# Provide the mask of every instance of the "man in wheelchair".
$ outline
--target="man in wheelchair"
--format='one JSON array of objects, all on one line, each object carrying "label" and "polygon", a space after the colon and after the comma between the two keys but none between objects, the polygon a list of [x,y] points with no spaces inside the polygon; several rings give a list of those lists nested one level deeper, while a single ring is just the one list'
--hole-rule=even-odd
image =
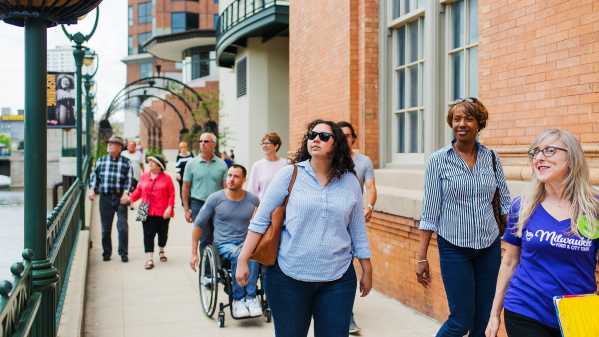
[{"label": "man in wheelchair", "polygon": [[[239,245],[244,242],[247,234],[249,223],[255,209],[259,204],[259,198],[255,195],[242,189],[243,184],[246,180],[246,170],[243,166],[235,164],[229,168],[227,175],[227,188],[216,192],[209,196],[194,222],[194,228],[192,234],[192,253],[190,261],[191,268],[195,271],[199,261],[198,248],[203,226],[213,216],[214,230],[214,240],[221,258],[231,261],[232,274],[235,275],[237,264],[237,258],[242,249],[236,251]],[[251,260],[249,267],[251,272],[246,287],[240,287],[234,277],[232,278],[233,310],[235,318],[250,317],[258,317],[263,313],[256,298],[259,263]]]}]

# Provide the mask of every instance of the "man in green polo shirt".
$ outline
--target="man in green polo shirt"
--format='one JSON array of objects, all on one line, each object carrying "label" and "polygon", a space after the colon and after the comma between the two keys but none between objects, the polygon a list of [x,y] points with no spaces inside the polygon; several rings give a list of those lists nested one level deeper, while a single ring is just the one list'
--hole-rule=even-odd
[{"label": "man in green polo shirt", "polygon": [[[196,217],[209,195],[226,187],[226,181],[228,168],[225,162],[213,154],[216,143],[216,136],[211,133],[203,133],[199,139],[201,154],[187,163],[183,178],[182,191],[185,214],[186,219],[189,223],[193,223]],[[213,241],[213,223],[211,218],[202,228],[202,235],[200,241],[200,251]]]}]

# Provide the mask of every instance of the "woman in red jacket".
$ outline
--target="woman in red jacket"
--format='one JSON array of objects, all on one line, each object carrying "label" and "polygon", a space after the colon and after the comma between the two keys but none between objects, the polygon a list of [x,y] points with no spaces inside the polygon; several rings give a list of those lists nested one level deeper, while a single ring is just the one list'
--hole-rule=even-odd
[{"label": "woman in red jacket", "polygon": [[174,216],[173,210],[175,198],[175,191],[172,179],[168,174],[164,173],[166,166],[166,160],[162,155],[157,155],[146,158],[149,166],[149,171],[141,176],[138,186],[128,198],[125,195],[123,198],[134,202],[141,198],[143,203],[150,203],[149,207],[147,220],[143,222],[144,238],[144,246],[148,259],[145,266],[148,270],[154,267],[153,259],[154,247],[154,240],[157,233],[158,241],[160,261],[165,262],[167,261],[164,250],[167,240],[169,224],[170,219]]}]

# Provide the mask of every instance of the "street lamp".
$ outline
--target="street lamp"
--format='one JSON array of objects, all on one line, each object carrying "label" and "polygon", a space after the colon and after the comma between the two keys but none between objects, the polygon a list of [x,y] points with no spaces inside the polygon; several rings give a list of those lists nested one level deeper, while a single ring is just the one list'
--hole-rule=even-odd
[{"label": "street lamp", "polygon": [[47,152],[47,115],[46,111],[47,97],[47,28],[62,24],[75,24],[78,17],[86,14],[98,5],[102,0],[86,0],[54,1],[51,5],[45,1],[33,0],[0,0],[0,19],[12,25],[24,27],[25,47],[25,106],[24,195],[25,204],[24,223],[24,247],[34,250],[32,275],[33,283],[33,291],[42,293],[40,328],[47,336],[56,336],[56,312],[47,308],[56,308],[56,284],[59,278],[58,271],[48,259],[46,238]]},{"label": "street lamp", "polygon": [[[94,83],[93,78],[96,74],[98,70],[99,64],[99,56],[93,51],[87,50],[84,57],[83,64],[87,67],[91,67],[95,59],[95,68],[91,74],[89,72],[83,75],[83,77],[86,95],[86,142],[85,142],[87,151],[86,156],[88,159],[88,165],[91,165],[91,130],[93,122],[92,102],[96,95],[90,96],[90,90]],[[85,173],[87,179],[89,171]]]},{"label": "street lamp", "polygon": [[[76,119],[77,127],[77,176],[79,183],[79,203],[79,214],[80,228],[85,229],[85,183],[87,179],[84,179],[83,174],[82,128],[82,67],[84,63],[86,53],[89,49],[83,46],[83,43],[88,41],[92,37],[96,30],[99,18],[99,8],[96,6],[96,16],[94,25],[91,31],[88,35],[85,35],[80,32],[73,34],[69,34],[64,25],[61,25],[63,31],[69,40],[75,43],[73,54],[75,60],[76,70],[76,79],[77,97],[76,101],[77,105],[76,110],[77,115]],[[90,163],[89,161],[89,157],[87,155],[87,169],[85,173],[88,176]],[[93,60],[88,61],[90,65]]]}]

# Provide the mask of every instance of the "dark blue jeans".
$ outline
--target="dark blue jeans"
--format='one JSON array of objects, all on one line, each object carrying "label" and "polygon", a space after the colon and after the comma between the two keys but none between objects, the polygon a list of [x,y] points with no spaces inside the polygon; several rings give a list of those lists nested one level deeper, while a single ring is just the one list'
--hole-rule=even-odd
[{"label": "dark blue jeans", "polygon": [[357,282],[355,271],[352,263],[340,279],[328,282],[305,282],[296,280],[284,274],[276,263],[273,267],[267,267],[265,275],[265,290],[269,305],[272,311],[275,329],[275,335],[281,337],[303,337],[307,336],[312,316],[314,320],[314,337],[347,337],[349,333],[349,324],[354,301]]},{"label": "dark blue jeans", "polygon": [[102,231],[102,235],[103,257],[110,257],[112,253],[112,247],[111,232],[115,213],[117,214],[118,246],[118,252],[120,256],[128,256],[128,214],[127,205],[119,204],[122,194],[100,194],[99,203],[99,207]]},{"label": "dark blue jeans", "polygon": [[437,239],[442,277],[447,297],[450,313],[448,318],[437,333],[438,337],[452,336],[461,337],[467,334],[471,337],[478,337],[485,336],[485,330],[487,326],[494,297],[496,285],[501,259],[501,243],[498,237],[490,247],[482,249],[463,248],[452,244],[438,235]]}]

